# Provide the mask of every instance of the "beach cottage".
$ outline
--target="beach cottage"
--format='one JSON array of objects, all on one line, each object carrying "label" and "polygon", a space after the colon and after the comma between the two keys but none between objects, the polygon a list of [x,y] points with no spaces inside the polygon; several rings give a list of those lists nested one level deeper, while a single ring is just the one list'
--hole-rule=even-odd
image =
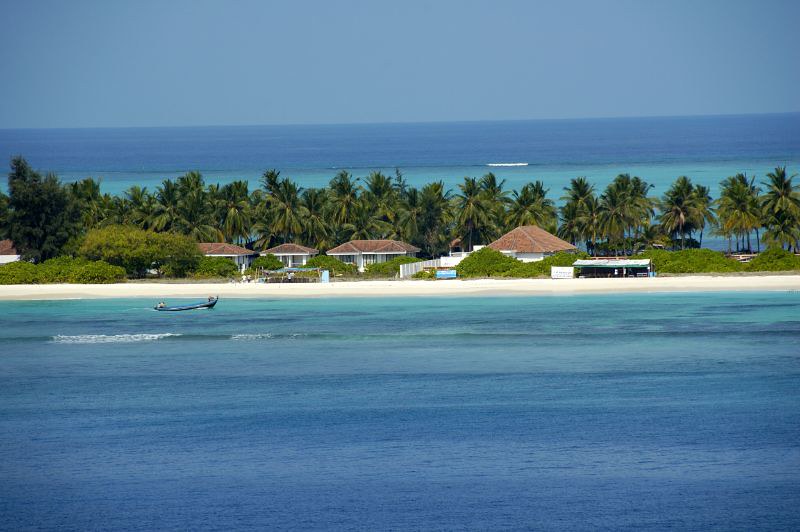
[{"label": "beach cottage", "polygon": [[225,243],[198,243],[198,247],[203,254],[208,257],[223,257],[231,259],[239,268],[242,271],[249,267],[257,253],[253,251],[236,245]]},{"label": "beach cottage", "polygon": [[319,253],[316,249],[292,243],[284,243],[261,252],[262,255],[272,254],[282,262],[288,268],[304,266],[311,257],[315,256]]},{"label": "beach cottage", "polygon": [[4,264],[19,261],[21,258],[16,249],[13,241],[7,239],[3,240],[0,240],[0,264]]},{"label": "beach cottage", "polygon": [[334,248],[328,251],[327,255],[335,257],[343,262],[356,265],[359,271],[363,272],[369,264],[382,263],[400,256],[416,257],[420,249],[410,244],[400,241],[383,239],[381,240],[352,240]]},{"label": "beach cottage", "polygon": [[524,262],[530,262],[539,261],[552,254],[563,251],[573,252],[578,249],[571,244],[553,235],[537,226],[519,226],[486,246]]}]

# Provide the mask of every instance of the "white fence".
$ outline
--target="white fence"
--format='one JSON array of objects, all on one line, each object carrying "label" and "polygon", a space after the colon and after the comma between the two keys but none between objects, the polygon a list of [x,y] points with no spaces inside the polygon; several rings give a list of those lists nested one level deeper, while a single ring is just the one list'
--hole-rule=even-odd
[{"label": "white fence", "polygon": [[443,256],[439,258],[420,262],[406,264],[400,265],[400,279],[410,277],[426,268],[453,268],[465,258],[469,253],[459,253]]},{"label": "white fence", "polygon": [[404,264],[400,264],[400,279],[410,277],[426,268],[436,267],[440,267],[440,259],[435,259],[426,261]]}]

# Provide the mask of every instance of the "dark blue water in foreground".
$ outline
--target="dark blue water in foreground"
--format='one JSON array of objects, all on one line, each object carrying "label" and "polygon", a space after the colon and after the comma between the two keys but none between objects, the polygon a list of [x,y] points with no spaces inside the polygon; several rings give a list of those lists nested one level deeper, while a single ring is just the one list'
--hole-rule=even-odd
[{"label": "dark blue water in foreground", "polygon": [[165,315],[148,309],[151,300],[0,302],[0,520],[4,529],[432,529],[684,529],[797,530],[800,522],[800,293],[754,293],[495,298],[323,299],[297,301],[223,300],[215,310]]},{"label": "dark blue water in foreground", "polygon": [[[556,199],[570,178],[583,175],[602,188],[619,173],[630,172],[655,185],[654,193],[660,194],[681,174],[715,188],[721,179],[738,172],[746,172],[759,178],[779,164],[800,170],[800,113],[786,114],[733,116],[400,124],[105,129],[0,130],[0,159],[22,153],[36,169],[57,172],[63,179],[100,178],[106,191],[118,193],[133,185],[147,186],[152,191],[163,179],[194,170],[202,171],[208,181],[225,183],[235,179],[248,179],[255,188],[264,169],[277,168],[306,187],[325,186],[340,168],[362,177],[374,169],[392,173],[398,167],[415,187],[439,179],[452,188],[466,176],[479,176],[492,170],[515,190],[531,180],[542,180]],[[522,163],[528,166],[489,166]]]}]

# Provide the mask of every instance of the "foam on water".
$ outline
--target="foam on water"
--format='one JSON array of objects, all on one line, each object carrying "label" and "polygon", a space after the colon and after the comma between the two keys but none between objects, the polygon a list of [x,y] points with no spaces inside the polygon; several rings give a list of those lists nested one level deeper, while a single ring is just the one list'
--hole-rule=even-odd
[{"label": "foam on water", "polygon": [[140,333],[138,334],[118,334],[112,335],[98,334],[76,335],[57,335],[52,337],[52,342],[56,343],[75,344],[119,343],[128,343],[154,341],[169,337],[178,337],[182,334],[170,333]]}]

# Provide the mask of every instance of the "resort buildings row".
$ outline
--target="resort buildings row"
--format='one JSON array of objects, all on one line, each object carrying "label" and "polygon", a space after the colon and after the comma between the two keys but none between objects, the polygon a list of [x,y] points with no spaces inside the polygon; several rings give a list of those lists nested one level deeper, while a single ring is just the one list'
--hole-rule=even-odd
[{"label": "resort buildings row", "polygon": [[[524,262],[529,262],[541,260],[548,256],[561,251],[576,251],[575,246],[545,231],[537,226],[521,226],[512,230],[487,246]],[[401,256],[416,257],[421,249],[405,242],[386,239],[376,240],[352,240],[329,250],[325,253],[346,263],[355,265],[361,273],[371,264],[382,263]],[[287,268],[302,267],[313,257],[319,254],[319,250],[294,243],[284,243],[257,253],[240,246],[224,243],[201,243],[199,246],[204,255],[212,257],[226,257],[231,259],[242,269],[247,268],[256,256],[270,254],[276,256]],[[461,241],[457,239],[451,243],[451,262],[455,263],[469,253],[461,252]],[[484,246],[474,246],[478,249]]]}]

